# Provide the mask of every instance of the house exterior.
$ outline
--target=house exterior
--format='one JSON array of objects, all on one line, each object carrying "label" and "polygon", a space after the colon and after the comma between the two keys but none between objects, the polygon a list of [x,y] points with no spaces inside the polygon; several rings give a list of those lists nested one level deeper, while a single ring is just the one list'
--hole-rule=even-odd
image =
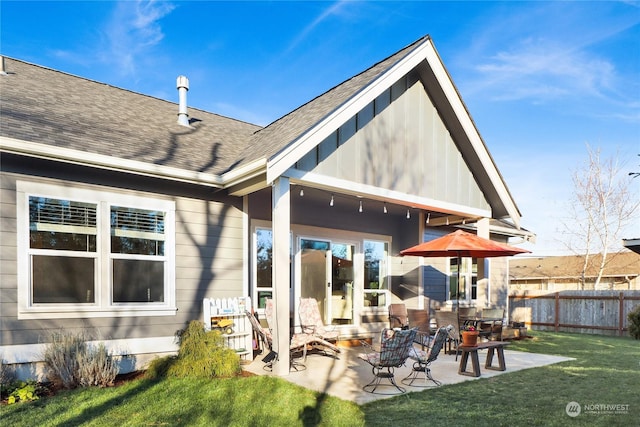
[{"label": "house exterior", "polygon": [[595,284],[602,258],[602,254],[595,254],[588,257],[587,262],[587,268],[583,277],[582,273],[585,260],[585,256],[581,255],[523,258],[514,258],[509,261],[510,291],[551,291],[555,292],[569,290],[640,290],[640,255],[629,251],[614,253],[608,253],[602,277],[597,288]]},{"label": "house exterior", "polygon": [[[469,305],[505,306],[508,282],[507,259],[465,259],[460,267],[450,259],[400,258],[400,250],[462,227],[494,240],[529,239],[534,235],[521,227],[521,214],[428,35],[264,127],[190,108],[187,102],[188,80],[181,76],[177,81],[180,103],[175,104],[6,57],[0,78],[1,224],[0,353],[6,362],[34,369],[51,331],[84,331],[102,339],[113,352],[130,356],[128,369],[140,369],[150,358],[177,351],[174,334],[191,320],[202,319],[202,299],[249,296],[260,313],[268,296],[275,300],[274,348],[288,348],[290,326],[297,326],[297,302],[301,296],[318,299],[326,322],[336,325],[343,337],[368,335],[387,324],[387,304],[399,300],[416,309],[449,304],[454,293]],[[275,372],[285,376],[289,365],[287,352],[281,352]],[[465,280],[459,288],[451,279],[459,267]]]}]

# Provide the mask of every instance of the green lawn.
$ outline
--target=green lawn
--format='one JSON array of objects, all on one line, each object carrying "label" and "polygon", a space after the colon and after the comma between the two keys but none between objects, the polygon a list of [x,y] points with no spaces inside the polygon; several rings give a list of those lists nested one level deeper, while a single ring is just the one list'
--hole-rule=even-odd
[{"label": "green lawn", "polygon": [[[514,342],[509,349],[567,356],[576,360],[549,366],[501,375],[493,378],[470,381],[377,401],[363,406],[310,391],[276,378],[263,376],[209,381],[203,380],[137,380],[120,387],[104,389],[95,388],[67,391],[50,398],[0,408],[0,420],[4,426],[184,426],[188,425],[207,426],[416,426],[435,425],[476,426],[591,426],[627,426],[640,425],[640,341],[622,338],[540,332],[532,339]],[[569,417],[564,410],[572,400],[581,404],[582,413],[576,417]],[[617,405],[621,413],[606,414],[604,405]]]}]

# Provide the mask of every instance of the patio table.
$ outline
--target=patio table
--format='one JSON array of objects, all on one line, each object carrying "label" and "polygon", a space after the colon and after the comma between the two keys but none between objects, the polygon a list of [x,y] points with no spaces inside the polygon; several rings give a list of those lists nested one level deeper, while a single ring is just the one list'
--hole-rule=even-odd
[{"label": "patio table", "polygon": [[[461,353],[461,357],[458,374],[463,375],[476,377],[480,377],[480,368],[478,356],[478,350],[484,349],[488,350],[485,363],[485,369],[501,371],[506,371],[506,366],[504,356],[504,347],[510,344],[509,342],[499,341],[490,341],[488,342],[480,343],[474,346],[459,346],[458,349]],[[493,358],[495,349],[497,350],[498,362],[498,366],[493,366]],[[467,371],[467,365],[470,357],[471,358],[472,366],[472,371]]]}]

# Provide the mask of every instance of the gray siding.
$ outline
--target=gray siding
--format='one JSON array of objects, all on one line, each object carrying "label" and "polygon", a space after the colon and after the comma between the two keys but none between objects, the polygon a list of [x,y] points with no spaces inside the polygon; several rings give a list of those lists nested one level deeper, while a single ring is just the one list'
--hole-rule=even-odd
[{"label": "gray siding", "polygon": [[[211,200],[213,193],[210,189],[203,190],[193,187],[176,185],[143,178],[132,180],[114,176],[113,183],[121,179],[130,185],[133,180],[139,188],[121,189],[106,186],[109,181],[101,182],[105,186],[100,188],[111,192],[174,200],[176,204],[176,303],[178,310],[175,315],[151,317],[147,316],[104,318],[39,320],[17,320],[17,284],[16,207],[16,180],[72,185],[83,188],[90,187],[77,176],[74,181],[57,179],[61,177],[68,178],[82,171],[71,168],[56,172],[42,172],[57,170],[34,161],[28,162],[40,167],[37,171],[19,160],[14,165],[6,160],[12,156],[3,156],[3,170],[0,181],[0,345],[35,344],[45,342],[50,333],[61,328],[71,331],[85,330],[94,335],[110,339],[170,336],[183,327],[191,320],[202,318],[202,298],[207,297],[241,296],[242,292],[242,271],[243,235],[241,211],[233,205],[239,202],[224,199],[225,195],[219,195],[220,200]],[[32,177],[34,174],[47,175],[54,179]],[[170,194],[166,195],[159,194],[154,188]]]},{"label": "gray siding", "polygon": [[[479,209],[490,210],[489,205],[445,124],[430,99],[420,79],[409,76],[395,84],[390,91],[382,95],[341,126],[336,137],[334,133],[321,143],[317,151],[313,151],[297,164],[298,168],[359,183]],[[330,147],[336,147],[337,138],[337,148],[330,152]]]}]

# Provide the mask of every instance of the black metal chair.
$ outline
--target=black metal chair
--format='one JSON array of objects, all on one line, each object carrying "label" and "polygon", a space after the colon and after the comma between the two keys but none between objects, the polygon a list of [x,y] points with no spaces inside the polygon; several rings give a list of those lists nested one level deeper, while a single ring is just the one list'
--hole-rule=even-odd
[{"label": "black metal chair", "polygon": [[[428,381],[433,382],[437,387],[442,383],[431,376],[430,364],[436,360],[449,334],[449,330],[454,328],[451,326],[439,328],[433,341],[433,344],[431,348],[427,350],[420,350],[412,349],[409,356],[414,361],[411,373],[401,381],[403,384],[418,387],[428,387]],[[414,381],[424,378],[424,385],[414,385]]]},{"label": "black metal chair", "polygon": [[[380,340],[380,350],[376,351],[371,345],[363,341],[366,352],[357,356],[371,365],[374,377],[371,382],[364,386],[363,390],[374,394],[378,386],[393,386],[403,394],[407,390],[397,385],[395,380],[394,369],[404,365],[411,351],[417,331],[416,329],[402,330],[386,328],[382,330]],[[388,380],[390,384],[380,384],[383,378]],[[380,394],[396,394],[394,393],[377,393]]]}]

